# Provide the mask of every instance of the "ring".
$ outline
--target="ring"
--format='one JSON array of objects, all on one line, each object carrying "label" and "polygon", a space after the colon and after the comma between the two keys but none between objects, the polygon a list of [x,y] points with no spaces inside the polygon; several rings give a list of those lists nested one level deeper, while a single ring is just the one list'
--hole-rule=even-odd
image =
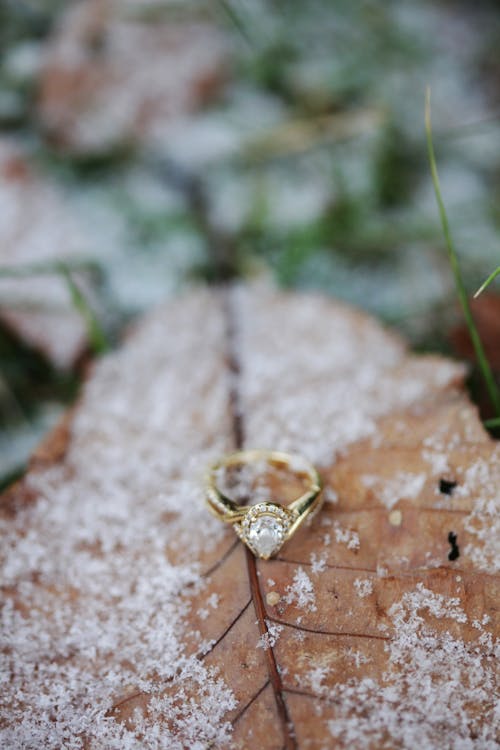
[{"label": "ring", "polygon": [[[255,449],[238,451],[224,456],[208,468],[206,475],[206,492],[205,499],[210,512],[223,522],[232,524],[239,537],[257,557],[268,559],[279,551],[284,543],[294,534],[307,518],[311,518],[319,509],[323,500],[321,479],[315,467],[301,456],[275,451],[259,450]],[[242,505],[232,499],[219,488],[220,473],[228,468],[256,464],[263,461],[268,465],[287,469],[308,482],[308,490],[286,506],[268,497],[258,498],[258,502],[248,505]],[[247,493],[252,493],[251,487]]]}]

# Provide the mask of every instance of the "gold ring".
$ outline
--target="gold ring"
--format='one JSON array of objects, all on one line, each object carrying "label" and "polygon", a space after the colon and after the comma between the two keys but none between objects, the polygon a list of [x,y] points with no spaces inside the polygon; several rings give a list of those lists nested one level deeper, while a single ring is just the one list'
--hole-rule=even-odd
[{"label": "gold ring", "polygon": [[[255,449],[234,452],[226,455],[209,467],[206,474],[206,502],[210,512],[222,521],[233,525],[239,537],[255,555],[263,559],[268,559],[279,551],[284,543],[292,536],[307,518],[311,518],[319,509],[323,500],[321,479],[315,467],[303,457],[282,452]],[[286,506],[270,498],[259,499],[255,504],[241,505],[222,492],[218,485],[220,472],[230,467],[254,464],[261,461],[273,466],[287,469],[295,475],[306,479],[308,483],[307,491]]]}]

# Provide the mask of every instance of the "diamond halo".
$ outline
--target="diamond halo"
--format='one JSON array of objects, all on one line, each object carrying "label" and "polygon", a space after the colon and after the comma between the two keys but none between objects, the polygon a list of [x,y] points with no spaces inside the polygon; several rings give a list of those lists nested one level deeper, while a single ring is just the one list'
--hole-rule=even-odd
[{"label": "diamond halo", "polygon": [[268,559],[280,549],[285,540],[293,519],[292,514],[280,505],[267,501],[251,506],[241,524],[235,524],[235,529],[240,537],[255,555],[263,559]]}]

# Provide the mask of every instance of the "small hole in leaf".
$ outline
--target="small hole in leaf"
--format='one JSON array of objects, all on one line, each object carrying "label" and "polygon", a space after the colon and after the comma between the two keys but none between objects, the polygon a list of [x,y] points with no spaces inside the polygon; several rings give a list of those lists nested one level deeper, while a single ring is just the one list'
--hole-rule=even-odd
[{"label": "small hole in leaf", "polygon": [[452,561],[456,560],[460,555],[459,548],[457,544],[457,536],[454,532],[450,531],[448,535],[448,541],[451,547],[451,549],[448,555],[448,560]]},{"label": "small hole in leaf", "polygon": [[442,494],[452,495],[454,489],[457,485],[457,482],[448,480],[441,478],[439,482],[439,489]]}]

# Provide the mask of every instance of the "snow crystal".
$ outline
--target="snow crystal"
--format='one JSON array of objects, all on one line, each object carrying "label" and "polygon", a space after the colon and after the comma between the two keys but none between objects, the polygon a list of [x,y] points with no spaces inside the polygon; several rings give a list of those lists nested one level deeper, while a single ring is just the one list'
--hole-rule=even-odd
[{"label": "snow crystal", "polygon": [[373,591],[373,582],[369,579],[364,579],[356,578],[354,581],[354,586],[356,589],[359,597],[362,598],[369,596]]},{"label": "snow crystal", "polygon": [[389,510],[401,499],[415,499],[421,492],[426,480],[426,474],[414,474],[410,472],[400,471],[388,478],[377,475],[366,474],[362,476],[362,482],[367,487],[373,489],[377,499],[381,501]]},{"label": "snow crystal", "polygon": [[258,639],[257,647],[266,650],[274,647],[279,638],[280,634],[283,630],[283,626],[270,620],[266,620],[266,632],[260,636],[259,641]]},{"label": "snow crystal", "polygon": [[218,605],[218,601],[219,599],[218,595],[214,592],[208,597],[207,602],[207,607],[200,607],[197,611],[198,616],[203,620],[207,619],[210,614],[210,609],[216,609]]},{"label": "snow crystal", "polygon": [[299,567],[295,572],[292,585],[287,586],[285,600],[289,604],[295,604],[300,608],[306,608],[310,611],[316,611],[314,588],[311,580],[303,568]]},{"label": "snow crystal", "polygon": [[338,493],[331,487],[328,486],[323,489],[323,494],[325,502],[328,502],[334,504],[338,503],[339,498],[338,497]]},{"label": "snow crystal", "polygon": [[342,527],[339,521],[335,520],[333,524],[335,539],[337,543],[346,545],[348,549],[355,550],[359,549],[360,545],[359,535],[353,530]]},{"label": "snow crystal", "polygon": [[316,665],[309,671],[306,678],[309,686],[316,695],[321,695],[325,688],[323,683],[330,671],[328,667],[324,665]]},{"label": "snow crystal", "polygon": [[362,652],[352,648],[348,648],[345,653],[346,656],[353,661],[354,665],[358,668],[364,664],[368,663],[372,660]]},{"label": "snow crystal", "polygon": [[459,484],[454,490],[454,496],[474,499],[473,511],[464,519],[464,530],[478,541],[466,544],[463,551],[473,562],[478,568],[490,573],[497,573],[500,569],[500,445],[497,445],[488,458],[479,458],[467,468]]},{"label": "snow crystal", "polygon": [[432,475],[440,475],[447,474],[449,471],[448,457],[446,453],[442,453],[430,450],[423,449],[422,452],[422,457],[430,466]]},{"label": "snow crystal", "polygon": [[314,574],[322,572],[326,569],[327,556],[325,552],[318,556],[314,551],[310,556],[311,568],[311,572]]},{"label": "snow crystal", "polygon": [[217,609],[219,602],[219,597],[217,593],[213,592],[209,597],[207,601],[209,605],[212,609]]}]

